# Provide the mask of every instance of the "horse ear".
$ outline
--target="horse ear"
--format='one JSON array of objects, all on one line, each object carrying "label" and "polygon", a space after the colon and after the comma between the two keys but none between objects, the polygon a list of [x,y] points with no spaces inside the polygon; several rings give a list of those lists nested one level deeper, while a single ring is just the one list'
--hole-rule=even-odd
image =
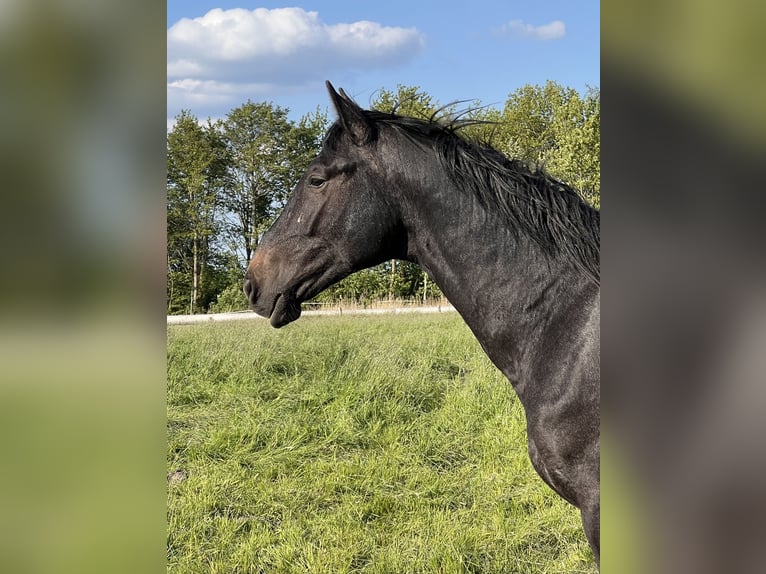
[{"label": "horse ear", "polygon": [[373,139],[374,131],[372,125],[365,116],[363,111],[345,92],[341,87],[340,93],[336,92],[330,81],[326,81],[326,85],[332,102],[341,123],[344,127],[351,135],[354,142],[359,145],[364,145]]}]

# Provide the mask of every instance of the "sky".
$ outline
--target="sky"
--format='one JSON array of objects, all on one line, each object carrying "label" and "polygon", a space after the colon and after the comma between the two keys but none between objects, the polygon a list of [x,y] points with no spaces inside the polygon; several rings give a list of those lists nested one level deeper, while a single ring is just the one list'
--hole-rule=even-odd
[{"label": "sky", "polygon": [[564,0],[470,0],[463,3],[431,0],[323,1],[270,2],[261,0],[167,0],[167,104],[168,128],[182,108],[189,110],[202,121],[220,118],[247,101],[268,101],[289,109],[293,121],[318,109],[328,111],[330,107],[324,81],[329,79],[337,88],[341,87],[361,105],[367,108],[381,88],[394,91],[398,85],[417,86],[441,104],[462,100],[476,101],[502,109],[509,94],[525,84],[543,84],[550,79],[584,93],[588,87],[599,87],[599,2]]}]

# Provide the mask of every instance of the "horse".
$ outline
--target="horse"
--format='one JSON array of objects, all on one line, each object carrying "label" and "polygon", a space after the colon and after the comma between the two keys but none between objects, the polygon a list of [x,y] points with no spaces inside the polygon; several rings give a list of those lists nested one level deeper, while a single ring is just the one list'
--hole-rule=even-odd
[{"label": "horse", "polygon": [[374,110],[364,110],[342,90],[338,93],[328,80],[327,89],[338,118],[327,131],[319,154],[309,165],[275,222],[264,234],[246,270],[243,290],[253,311],[267,318],[276,329],[300,318],[301,304],[353,272],[396,258],[417,263],[439,287],[465,321],[492,362],[509,379],[525,410],[529,458],[538,475],[561,497],[579,509],[586,537],[599,563],[600,534],[600,212],[585,203],[575,190],[526,162],[510,159],[487,145],[469,141],[458,132],[461,122],[417,119]]}]

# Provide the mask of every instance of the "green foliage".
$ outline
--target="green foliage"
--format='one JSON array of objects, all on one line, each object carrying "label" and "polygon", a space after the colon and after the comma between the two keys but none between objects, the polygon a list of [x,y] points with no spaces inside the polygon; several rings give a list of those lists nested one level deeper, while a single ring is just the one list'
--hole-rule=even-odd
[{"label": "green foliage", "polygon": [[217,255],[214,240],[220,229],[215,217],[220,198],[226,179],[227,157],[224,143],[210,123],[207,127],[200,126],[196,118],[189,111],[182,111],[176,119],[176,124],[167,139],[167,262],[168,285],[167,294],[168,312],[193,312],[206,309],[208,303],[215,293],[215,280],[216,270],[213,263]]},{"label": "green foliage", "polygon": [[231,111],[224,120],[202,126],[190,112],[184,110],[176,119],[176,124],[168,136],[167,228],[168,232],[167,309],[169,314],[205,312],[217,301],[216,309],[238,304],[231,294],[221,302],[218,294],[241,283],[244,269],[260,236],[271,223],[283,205],[290,190],[318,151],[328,118],[318,110],[301,118],[297,124],[287,119],[288,110],[272,104],[248,102]]},{"label": "green foliage", "polygon": [[508,156],[543,165],[549,173],[580,191],[584,198],[596,207],[600,207],[600,91],[592,89],[583,97],[575,90],[550,81],[543,86],[527,85],[510,94],[492,137],[492,145]]},{"label": "green foliage", "polygon": [[381,265],[373,268],[360,271],[351,275],[340,282],[330,287],[313,300],[322,303],[338,303],[343,302],[361,305],[366,305],[374,301],[386,298],[385,281]]},{"label": "green foliage", "polygon": [[415,117],[423,119],[430,119],[440,106],[435,102],[431,96],[424,92],[417,86],[407,86],[399,84],[395,93],[382,87],[371,105],[371,109],[374,109],[389,113],[393,112],[401,115]]},{"label": "green foliage", "polygon": [[505,378],[493,367],[458,314],[373,317],[307,318],[278,331],[259,321],[168,328],[167,449],[167,542],[168,572],[377,572],[450,573],[455,572],[594,573],[596,569],[575,509],[556,496],[534,472],[526,452],[524,412]]},{"label": "green foliage", "polygon": [[219,293],[215,302],[210,305],[210,313],[220,313],[238,311],[243,311],[248,309],[248,302],[243,292],[240,280],[237,284],[230,285],[224,289]]},{"label": "green foliage", "polygon": [[437,285],[427,277],[425,273],[416,265],[407,261],[393,260],[353,274],[326,290],[313,300],[317,302],[338,304],[342,302],[365,306],[377,301],[406,300],[431,301],[441,299],[443,295]]}]

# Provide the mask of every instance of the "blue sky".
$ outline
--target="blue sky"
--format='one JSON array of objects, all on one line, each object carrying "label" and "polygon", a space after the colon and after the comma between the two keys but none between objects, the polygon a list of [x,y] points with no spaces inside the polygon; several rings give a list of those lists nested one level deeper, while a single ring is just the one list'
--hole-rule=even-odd
[{"label": "blue sky", "polygon": [[599,1],[549,0],[526,1],[476,0],[461,3],[429,0],[327,1],[274,2],[239,0],[168,0],[168,122],[182,109],[189,109],[200,119],[224,117],[229,110],[247,101],[271,101],[290,110],[293,120],[316,109],[330,107],[323,80],[343,88],[366,108],[380,88],[394,90],[398,84],[418,86],[443,104],[456,100],[477,100],[501,109],[510,93],[524,84],[544,84],[548,79],[584,92],[588,86],[599,87]]}]

